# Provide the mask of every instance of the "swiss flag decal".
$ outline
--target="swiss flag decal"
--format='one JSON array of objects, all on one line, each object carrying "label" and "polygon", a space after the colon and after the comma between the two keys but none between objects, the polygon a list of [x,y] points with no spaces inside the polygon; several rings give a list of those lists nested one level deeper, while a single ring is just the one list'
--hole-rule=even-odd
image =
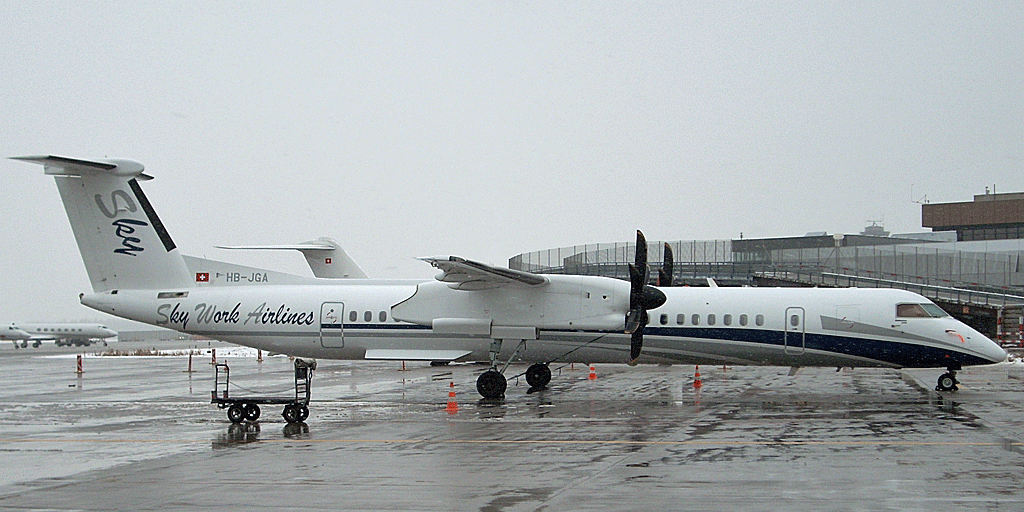
[{"label": "swiss flag decal", "polygon": [[332,258],[325,258],[325,264],[332,264]]},{"label": "swiss flag decal", "polygon": [[196,273],[196,282],[205,283],[210,281],[210,277],[209,273],[208,273],[202,272],[204,273]]}]

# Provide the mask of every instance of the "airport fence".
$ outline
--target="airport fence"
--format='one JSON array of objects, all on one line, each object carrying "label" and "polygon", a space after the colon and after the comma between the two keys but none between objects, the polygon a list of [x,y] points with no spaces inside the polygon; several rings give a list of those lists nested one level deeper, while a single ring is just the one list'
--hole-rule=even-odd
[{"label": "airport fence", "polygon": [[[997,253],[975,252],[929,247],[925,244],[779,249],[758,253],[755,258],[749,253],[734,253],[731,240],[669,242],[673,252],[675,276],[695,278],[750,279],[757,273],[807,270],[944,288],[960,288],[995,293],[1024,293],[1024,275],[1022,271],[1021,252]],[[509,260],[510,268],[539,273],[557,273],[579,275],[598,275],[628,279],[628,264],[634,261],[635,243],[621,242],[572,246],[521,254]],[[654,272],[661,267],[664,257],[663,242],[648,242],[648,260]]]}]

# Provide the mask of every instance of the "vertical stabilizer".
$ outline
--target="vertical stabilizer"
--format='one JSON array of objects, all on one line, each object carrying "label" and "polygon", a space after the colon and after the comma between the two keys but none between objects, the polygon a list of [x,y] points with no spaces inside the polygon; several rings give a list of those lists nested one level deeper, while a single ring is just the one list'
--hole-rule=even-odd
[{"label": "vertical stabilizer", "polygon": [[86,161],[54,156],[28,156],[14,159],[42,164],[46,174],[54,176],[94,291],[99,292],[117,289],[156,289],[188,287],[191,283],[189,272],[181,255],[141,189],[138,181],[152,179],[143,173],[144,167],[136,162],[125,160]]}]

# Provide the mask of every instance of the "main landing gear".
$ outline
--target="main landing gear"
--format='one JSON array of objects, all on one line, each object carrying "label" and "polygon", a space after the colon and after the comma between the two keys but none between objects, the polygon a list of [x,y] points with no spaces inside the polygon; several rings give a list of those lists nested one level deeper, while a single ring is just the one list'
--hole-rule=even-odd
[{"label": "main landing gear", "polygon": [[[507,387],[507,380],[503,373],[515,357],[525,346],[526,340],[521,340],[515,350],[499,371],[497,357],[502,345],[502,339],[494,339],[489,350],[491,363],[490,369],[479,376],[477,382],[477,390],[484,399],[498,399],[503,398]],[[551,371],[547,363],[533,363],[526,371],[526,379],[532,390],[544,389],[550,382],[552,375]]]},{"label": "main landing gear", "polygon": [[[481,396],[487,399],[498,399],[503,397],[507,387],[507,379],[497,368],[492,368],[479,376],[477,382],[477,389]],[[550,383],[552,377],[552,373],[547,363],[535,363],[528,367],[525,376],[531,391],[543,389]]]}]

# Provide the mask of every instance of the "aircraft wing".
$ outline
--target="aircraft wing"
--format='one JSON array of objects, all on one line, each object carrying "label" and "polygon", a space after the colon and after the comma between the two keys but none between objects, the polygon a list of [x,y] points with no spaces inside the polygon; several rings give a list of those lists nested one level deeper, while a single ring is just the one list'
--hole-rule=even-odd
[{"label": "aircraft wing", "polygon": [[480,290],[498,288],[511,285],[526,286],[540,286],[548,283],[550,279],[541,275],[494,266],[454,256],[436,257],[418,258],[443,271],[435,278],[439,281],[448,283],[449,287],[458,290]]}]

